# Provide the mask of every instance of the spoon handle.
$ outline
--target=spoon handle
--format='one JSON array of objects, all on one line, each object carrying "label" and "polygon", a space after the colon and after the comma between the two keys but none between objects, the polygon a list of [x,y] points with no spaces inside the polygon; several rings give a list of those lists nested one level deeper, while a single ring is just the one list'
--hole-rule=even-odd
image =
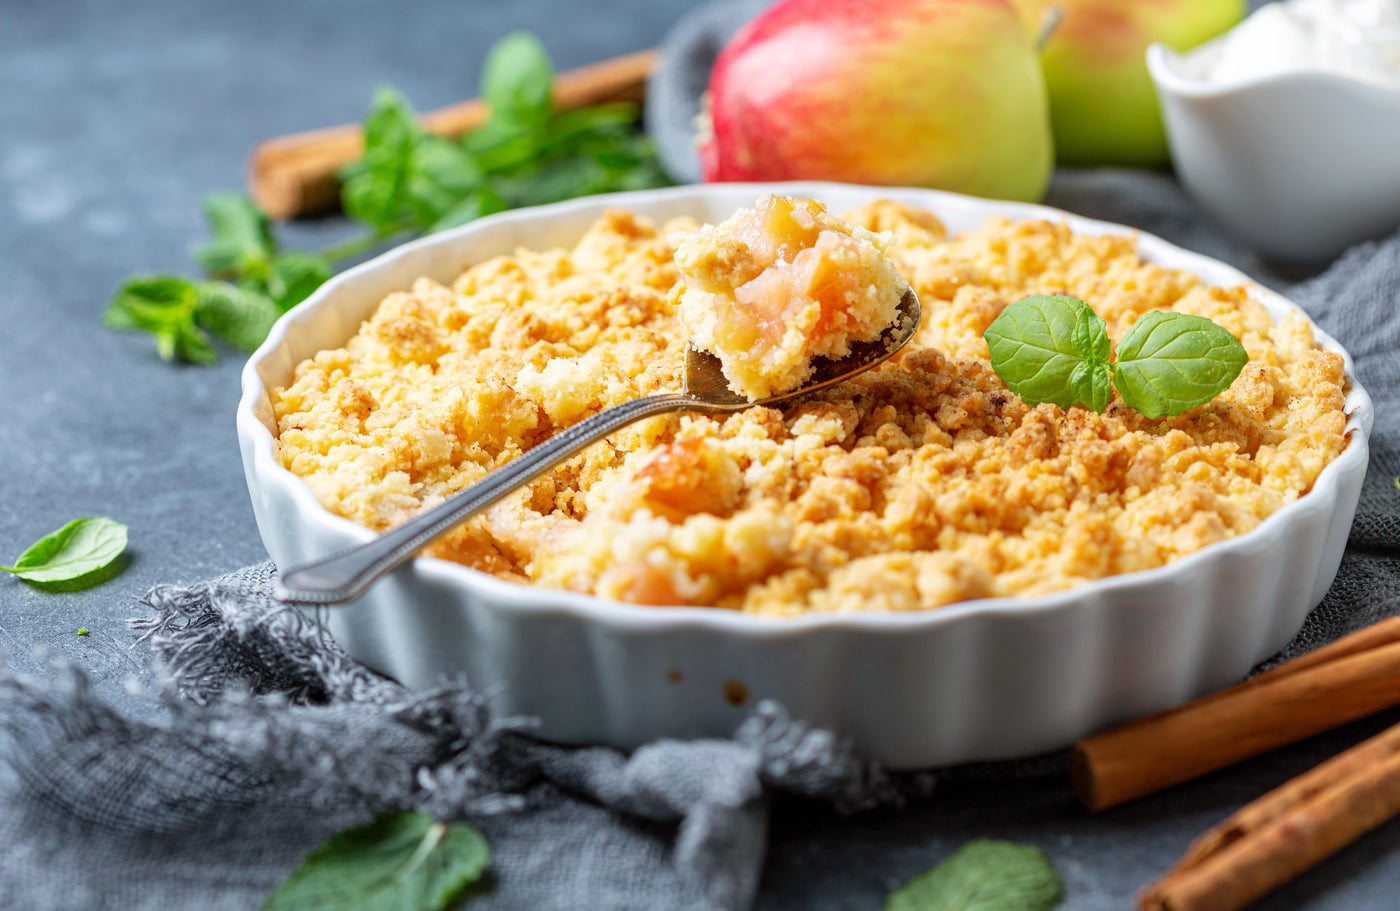
[{"label": "spoon handle", "polygon": [[603,410],[500,467],[432,509],[366,543],[281,573],[273,589],[276,599],[286,602],[313,604],[335,604],[351,600],[363,593],[373,582],[411,558],[420,548],[480,511],[555,467],[591,444],[624,427],[647,417],[684,410],[703,411],[711,410],[695,397],[681,392],[641,398]]}]

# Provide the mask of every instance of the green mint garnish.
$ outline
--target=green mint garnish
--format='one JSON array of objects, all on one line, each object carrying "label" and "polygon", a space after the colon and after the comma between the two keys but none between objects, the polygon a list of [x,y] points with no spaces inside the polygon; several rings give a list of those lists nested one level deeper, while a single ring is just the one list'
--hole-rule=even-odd
[{"label": "green mint garnish", "polygon": [[14,566],[0,566],[2,570],[41,587],[61,587],[66,590],[89,587],[110,578],[121,570],[118,560],[128,543],[127,526],[108,518],[83,518],[74,520],[30,546],[16,561]]},{"label": "green mint garnish", "polygon": [[553,110],[553,64],[537,37],[517,31],[500,39],[486,55],[480,90],[491,112],[489,121],[455,141],[428,133],[405,98],[391,87],[377,90],[364,120],[365,146],[361,159],[342,170],[341,208],[366,230],[316,254],[282,249],[267,217],[242,193],[213,193],[203,200],[210,239],[192,252],[209,280],[164,276],[133,278],[119,288],[103,317],[110,328],[151,333],[162,359],[210,365],[219,359],[211,335],[244,353],[262,343],[275,319],[308,296],[336,272],[335,264],[396,240],[455,227],[505,209],[606,192],[664,186],[669,183],[647,138],[638,128],[640,109],[628,101],[562,112]]},{"label": "green mint garnish", "polygon": [[1152,310],[1142,316],[1119,343],[1117,361],[1114,367],[1114,383],[1125,402],[1150,418],[1177,415],[1208,402],[1230,385],[1248,362],[1248,356],[1240,342],[1226,330],[1206,317]]},{"label": "green mint garnish", "polygon": [[990,349],[993,368],[1012,391],[1029,403],[1051,402],[1063,408],[1076,404],[1088,405],[1090,400],[1078,394],[1092,390],[1094,365],[1097,361],[1108,362],[1108,337],[1103,323],[1084,302],[1067,296],[1034,295],[1007,307],[983,334]]},{"label": "green mint garnish", "polygon": [[365,825],[333,835],[308,854],[298,867],[278,886],[263,906],[261,911],[438,911],[447,907],[480,877],[490,861],[486,840],[468,824],[444,824],[423,813],[387,814]]},{"label": "green mint garnish", "polygon": [[481,82],[481,94],[491,109],[493,117],[517,124],[539,124],[548,120],[552,110],[552,82],[554,74],[553,64],[546,50],[536,36],[524,31],[514,31],[499,39],[489,50],[485,60]]},{"label": "green mint garnish", "polygon": [[244,195],[230,192],[208,194],[202,201],[210,232],[210,240],[193,250],[192,255],[207,271],[211,277],[225,278],[264,277],[268,271],[277,246],[272,234],[268,218]]},{"label": "green mint garnish", "polygon": [[504,208],[484,183],[484,173],[473,156],[459,143],[430,134],[419,124],[416,113],[399,92],[385,86],[376,92],[370,112],[364,121],[365,149],[362,159],[343,170],[342,204],[346,214],[370,227],[383,239],[400,233],[440,230]]},{"label": "green mint garnish", "polygon": [[1237,339],[1221,326],[1201,316],[1152,310],[1138,320],[1119,344],[1116,361],[1111,361],[1110,341],[1103,322],[1085,302],[1063,295],[1033,295],[1008,306],[985,331],[992,367],[1009,389],[1029,404],[1052,403],[1064,408],[1079,404],[1102,413],[1115,388],[1126,403],[1151,419],[1177,415],[1206,403],[1229,387],[1248,361],[1248,355]]},{"label": "green mint garnish", "polygon": [[916,877],[886,899],[884,911],[1047,911],[1058,903],[1061,893],[1061,880],[1039,848],[1005,841],[977,840],[969,843],[935,866]]},{"label": "green mint garnish", "polygon": [[103,315],[103,321],[109,328],[126,331],[144,331],[154,335],[160,356],[167,361],[177,360],[208,365],[218,359],[207,334],[198,326],[195,316],[199,304],[196,283],[177,276],[141,276],[129,280],[119,287]]},{"label": "green mint garnish", "polygon": [[1075,401],[1083,404],[1097,412],[1102,412],[1107,406],[1111,397],[1109,360],[1111,355],[1111,343],[1104,322],[1088,306],[1078,301],[1081,305],[1077,312],[1075,329],[1072,336],[1072,345],[1081,358],[1070,377],[1070,389]]}]

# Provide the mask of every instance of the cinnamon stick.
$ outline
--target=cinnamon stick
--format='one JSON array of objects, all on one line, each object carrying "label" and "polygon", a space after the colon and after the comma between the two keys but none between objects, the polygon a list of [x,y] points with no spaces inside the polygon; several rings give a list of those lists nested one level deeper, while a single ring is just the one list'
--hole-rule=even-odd
[{"label": "cinnamon stick", "polygon": [[[296,133],[262,142],[252,150],[248,164],[248,188],[255,202],[273,218],[290,218],[332,210],[339,202],[337,171],[358,158],[364,148],[361,127],[351,124]],[[568,110],[613,101],[642,99],[645,89],[645,82],[657,59],[657,52],[651,48],[561,73],[554,82],[555,109]],[[452,139],[485,123],[489,115],[488,106],[479,97],[425,113],[422,118],[426,130]]]},{"label": "cinnamon stick", "polygon": [[1393,618],[1353,634],[1224,691],[1081,741],[1074,747],[1072,777],[1079,799],[1092,811],[1106,809],[1365,716],[1400,703],[1400,618]]},{"label": "cinnamon stick", "polygon": [[1236,911],[1400,812],[1400,724],[1297,777],[1249,805],[1194,841],[1185,856],[1166,874],[1138,897],[1142,911]]},{"label": "cinnamon stick", "polygon": [[1337,659],[1396,642],[1400,642],[1400,615],[1377,622],[1252,677],[1238,685],[1242,688],[1256,685],[1293,673],[1321,665]]}]

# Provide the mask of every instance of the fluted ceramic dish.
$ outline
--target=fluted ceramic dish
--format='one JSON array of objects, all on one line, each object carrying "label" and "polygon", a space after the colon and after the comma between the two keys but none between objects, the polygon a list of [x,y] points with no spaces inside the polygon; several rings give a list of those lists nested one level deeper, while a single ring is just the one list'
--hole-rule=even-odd
[{"label": "fluted ceramic dish", "polygon": [[[423,687],[463,672],[500,713],[537,716],[541,737],[630,748],[658,737],[727,736],[761,698],[777,699],[794,715],[849,737],[860,752],[898,769],[1028,755],[1061,746],[1103,725],[1167,707],[1237,679],[1291,638],[1335,577],[1364,474],[1373,407],[1353,379],[1346,400],[1350,443],[1307,493],[1240,537],[1214,544],[1162,568],[1111,577],[1043,597],[982,599],[921,612],[758,617],[713,608],[637,606],[570,592],[515,584],[439,559],[418,557],[347,606],[323,609],[331,633],[354,658],[413,687]],[[892,198],[932,210],[957,234],[994,215],[1057,220],[1084,234],[1131,234],[1130,229],[1038,206],[988,201],[933,191],[806,183],[770,185],[708,185],[590,198],[498,215],[393,250],[334,279],[284,317],[245,367],[237,427],[256,519],[267,549],[280,567],[299,564],[371,538],[371,531],[324,510],[306,484],[281,466],[274,453],[270,387],[288,384],[296,364],[319,350],[343,346],[384,296],[425,275],[449,284],[466,266],[515,249],[571,245],[605,208],[622,207],[659,220],[684,214],[715,223],[769,190],[823,200],[839,213],[879,197]],[[1250,283],[1242,272],[1139,233],[1138,250],[1149,261],[1193,272],[1212,285]],[[1276,319],[1298,308],[1278,295],[1259,287],[1254,293]],[[1351,360],[1333,339],[1317,331],[1322,346]]]}]

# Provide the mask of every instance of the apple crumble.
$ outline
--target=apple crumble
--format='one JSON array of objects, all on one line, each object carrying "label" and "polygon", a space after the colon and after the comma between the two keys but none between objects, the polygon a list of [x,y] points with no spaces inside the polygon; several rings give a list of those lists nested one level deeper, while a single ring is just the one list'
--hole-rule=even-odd
[{"label": "apple crumble", "polygon": [[694,346],[717,355],[730,388],[754,402],[797,389],[811,377],[815,358],[840,358],[850,353],[852,343],[876,341],[895,321],[906,285],[883,252],[891,238],[834,218],[817,201],[766,195],[754,209],[742,209],[718,226],[704,226],[680,239],[674,257],[680,271],[679,316]]},{"label": "apple crumble", "polygon": [[[894,237],[886,253],[921,298],[924,325],[900,355],[868,373],[779,409],[757,406],[729,416],[676,415],[652,418],[610,436],[437,542],[427,552],[511,580],[653,605],[707,605],[772,615],[825,611],[921,609],[986,596],[1044,594],[1108,575],[1150,568],[1246,531],[1309,490],[1321,470],[1344,448],[1343,359],[1316,346],[1307,321],[1291,315],[1276,323],[1246,289],[1204,286],[1194,275],[1141,261],[1131,237],[1078,235],[1052,221],[995,221],[951,239],[935,215],[880,201],[843,216],[853,224]],[[298,367],[292,385],[272,391],[280,458],[332,512],[381,531],[437,503],[557,432],[609,405],[682,386],[684,346],[673,239],[697,228],[693,223],[658,223],[611,210],[570,249],[519,252],[473,265],[448,287],[426,279],[386,298],[345,347],[321,352]],[[1226,393],[1182,416],[1150,421],[1115,398],[1105,413],[1022,403],[992,372],[982,333],[1006,305],[1032,293],[1065,293],[1089,301],[1116,342],[1143,313],[1160,308],[1210,317],[1240,339],[1251,360]]]}]

